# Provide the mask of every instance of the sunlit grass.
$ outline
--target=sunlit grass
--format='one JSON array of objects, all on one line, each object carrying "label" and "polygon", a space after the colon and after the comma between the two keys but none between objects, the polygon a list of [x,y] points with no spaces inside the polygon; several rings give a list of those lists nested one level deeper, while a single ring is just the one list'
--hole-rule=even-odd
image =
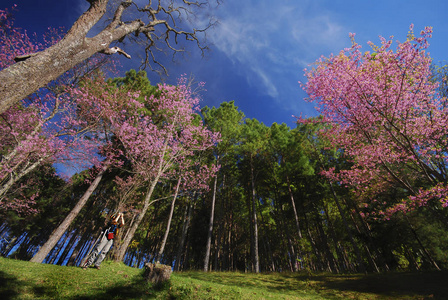
[{"label": "sunlit grass", "polygon": [[101,270],[92,269],[84,270],[74,267],[65,267],[0,258],[0,299],[417,299],[448,299],[448,272],[396,273],[364,275],[356,274],[347,275],[288,273],[277,273],[259,274],[232,272],[211,272],[207,273],[196,271],[174,273],[169,283],[162,286],[154,287],[144,281],[141,269],[132,268],[120,263],[103,262]]}]

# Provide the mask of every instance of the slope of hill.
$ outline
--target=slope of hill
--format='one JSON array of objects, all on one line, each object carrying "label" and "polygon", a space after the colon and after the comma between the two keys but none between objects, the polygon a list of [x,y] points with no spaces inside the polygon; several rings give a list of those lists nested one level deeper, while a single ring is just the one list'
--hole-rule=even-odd
[{"label": "slope of hill", "polygon": [[448,272],[396,273],[364,275],[355,274],[345,275],[322,274],[318,275],[307,275],[303,273],[276,273],[264,274],[217,272],[206,273],[194,271],[174,273],[169,283],[163,286],[154,287],[144,281],[141,269],[132,268],[120,263],[104,262],[100,270],[93,269],[83,270],[81,268],[32,263],[0,257],[0,299],[448,299]]}]

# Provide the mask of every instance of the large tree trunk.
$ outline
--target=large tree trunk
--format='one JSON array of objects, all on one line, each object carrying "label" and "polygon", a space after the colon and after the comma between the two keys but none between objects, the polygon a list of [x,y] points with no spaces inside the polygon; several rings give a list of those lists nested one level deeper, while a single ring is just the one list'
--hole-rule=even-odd
[{"label": "large tree trunk", "polygon": [[213,231],[214,213],[216,196],[217,182],[217,176],[215,176],[213,193],[212,200],[212,201],[209,224],[208,229],[208,233],[207,238],[205,255],[204,262],[204,271],[207,272],[209,267],[210,254],[211,244],[212,235]]},{"label": "large tree trunk", "polygon": [[69,214],[59,226],[51,235],[47,241],[39,250],[30,261],[35,262],[42,263],[45,258],[48,254],[53,248],[76,217],[84,206],[89,198],[96,188],[101,180],[108,167],[104,165],[101,170],[96,177],[88,189],[81,198]]},{"label": "large tree trunk", "polygon": [[63,39],[54,45],[40,52],[32,54],[25,60],[12,65],[4,70],[0,71],[0,113],[5,112],[7,108],[54,80],[64,73],[93,55],[98,52],[104,51],[107,53],[108,47],[110,43],[123,37],[130,33],[135,31],[142,25],[141,21],[137,20],[124,24],[119,24],[122,9],[126,4],[121,4],[116,11],[120,14],[115,20],[96,36],[92,38],[87,38],[86,35],[90,30],[103,16],[106,11],[108,0],[95,0],[90,2],[91,6],[75,23]]}]

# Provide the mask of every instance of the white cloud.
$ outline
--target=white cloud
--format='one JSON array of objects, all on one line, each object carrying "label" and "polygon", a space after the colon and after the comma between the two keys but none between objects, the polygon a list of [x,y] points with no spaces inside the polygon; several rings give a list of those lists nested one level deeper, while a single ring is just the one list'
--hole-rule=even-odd
[{"label": "white cloud", "polygon": [[272,80],[272,78],[270,78],[269,73],[267,73],[262,69],[258,67],[260,66],[252,66],[251,70],[256,74],[257,74],[257,78],[261,79],[262,85],[266,88],[265,92],[270,96],[273,98],[277,98],[279,95],[279,93],[276,86]]},{"label": "white cloud", "polygon": [[[227,56],[245,76],[249,84],[273,98],[285,108],[293,108],[297,99],[285,100],[282,96],[282,90],[289,90],[298,86],[297,82],[302,74],[302,69],[317,59],[321,54],[325,54],[329,51],[339,51],[348,40],[348,32],[327,12],[313,3],[313,7],[308,6],[306,1],[293,1],[283,0],[274,2],[266,0],[250,1],[229,1],[223,3],[217,11],[220,15],[220,25],[211,32],[209,36],[215,46]],[[295,86],[285,88],[286,84]]]}]

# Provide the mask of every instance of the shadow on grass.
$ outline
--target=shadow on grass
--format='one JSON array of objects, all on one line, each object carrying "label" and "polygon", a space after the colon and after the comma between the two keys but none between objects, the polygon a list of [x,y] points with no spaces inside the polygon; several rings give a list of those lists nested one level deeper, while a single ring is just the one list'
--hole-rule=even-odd
[{"label": "shadow on grass", "polygon": [[0,298],[3,299],[12,299],[20,294],[20,282],[14,277],[5,273],[5,272],[0,271]]},{"label": "shadow on grass", "polygon": [[30,294],[40,298],[53,298],[57,296],[57,293],[53,290],[47,287],[34,284],[27,282],[22,281],[13,276],[2,271],[0,271],[0,299],[4,300],[11,299],[15,299],[20,296],[26,294]]},{"label": "shadow on grass", "polygon": [[329,289],[344,291],[353,291],[363,293],[368,293],[380,295],[386,297],[394,297],[409,298],[419,296],[424,297],[424,299],[448,299],[448,271],[433,271],[435,272],[402,273],[374,274],[365,276],[352,276],[338,277],[338,280],[333,279],[323,278],[324,286]]},{"label": "shadow on grass", "polygon": [[133,280],[125,284],[118,285],[99,291],[95,294],[83,295],[77,295],[67,299],[79,300],[98,299],[100,300],[105,299],[153,299],[157,297],[159,293],[163,293],[170,288],[168,284],[161,286],[157,286],[153,287],[145,281],[143,277],[136,276]]},{"label": "shadow on grass", "polygon": [[352,275],[334,275],[330,274],[322,275],[306,275],[294,273],[275,273],[263,275],[261,274],[251,276],[247,274],[237,273],[206,273],[196,272],[176,273],[177,276],[186,277],[216,283],[241,287],[255,287],[269,291],[278,292],[286,291],[299,293],[305,290],[312,290],[323,296],[339,298],[352,297],[361,293],[366,294],[375,295],[375,298],[382,299],[400,298],[405,299],[448,299],[448,271],[435,271],[433,272],[409,273],[391,273],[362,275],[358,274]]},{"label": "shadow on grass", "polygon": [[57,289],[42,282],[42,286],[35,282],[20,280],[14,276],[0,270],[0,299],[3,300],[16,299],[26,297],[33,299],[71,299],[75,300],[100,299],[151,299],[155,298],[161,294],[167,294],[170,287],[169,283],[159,286],[153,287],[145,281],[143,277],[135,276],[134,279],[128,282],[100,290],[91,290],[89,294],[81,294],[73,295],[77,292],[72,293],[72,296],[61,297]]}]

